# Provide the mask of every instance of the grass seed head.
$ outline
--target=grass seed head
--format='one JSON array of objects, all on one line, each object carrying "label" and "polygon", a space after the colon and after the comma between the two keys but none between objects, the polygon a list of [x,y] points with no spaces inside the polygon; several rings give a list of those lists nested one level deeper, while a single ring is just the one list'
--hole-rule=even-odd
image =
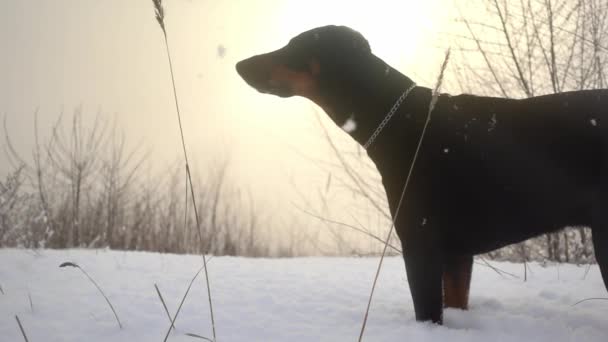
[{"label": "grass seed head", "polygon": [[163,31],[164,32],[165,31],[164,18],[164,9],[162,5],[162,0],[152,0],[153,3],[155,8],[155,15],[157,20]]}]

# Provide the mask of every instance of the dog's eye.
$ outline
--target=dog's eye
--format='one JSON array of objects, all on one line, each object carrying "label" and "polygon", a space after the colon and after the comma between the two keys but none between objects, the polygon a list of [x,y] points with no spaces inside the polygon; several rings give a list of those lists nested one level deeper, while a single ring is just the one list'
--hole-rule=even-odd
[{"label": "dog's eye", "polygon": [[310,47],[298,40],[291,40],[284,51],[283,60],[285,66],[290,69],[296,71],[307,71],[309,67]]}]

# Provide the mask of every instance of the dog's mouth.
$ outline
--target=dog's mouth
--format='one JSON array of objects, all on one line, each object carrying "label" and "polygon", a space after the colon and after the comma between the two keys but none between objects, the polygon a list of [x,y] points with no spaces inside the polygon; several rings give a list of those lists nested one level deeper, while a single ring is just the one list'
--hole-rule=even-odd
[{"label": "dog's mouth", "polygon": [[255,85],[250,82],[246,82],[259,92],[264,94],[268,94],[278,96],[284,98],[290,97],[294,95],[292,90],[290,89],[288,85],[281,84],[273,80],[268,81],[263,84],[259,84]]},{"label": "dog's mouth", "polygon": [[272,80],[271,80],[267,82],[267,87],[263,88],[256,88],[258,91],[262,93],[275,95],[284,98],[288,97],[293,96],[293,92],[288,85]]}]

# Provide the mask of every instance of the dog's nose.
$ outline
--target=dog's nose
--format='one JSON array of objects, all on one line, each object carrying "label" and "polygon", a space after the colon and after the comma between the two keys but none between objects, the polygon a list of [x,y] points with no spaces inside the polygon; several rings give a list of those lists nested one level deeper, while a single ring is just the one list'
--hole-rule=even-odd
[{"label": "dog's nose", "polygon": [[244,79],[247,72],[246,69],[247,69],[246,64],[246,60],[244,60],[236,63],[236,70],[239,75]]},{"label": "dog's nose", "polygon": [[261,74],[259,65],[256,66],[255,60],[253,58],[249,58],[241,61],[236,64],[236,69],[238,73],[242,78],[248,82],[252,82],[259,81]]}]

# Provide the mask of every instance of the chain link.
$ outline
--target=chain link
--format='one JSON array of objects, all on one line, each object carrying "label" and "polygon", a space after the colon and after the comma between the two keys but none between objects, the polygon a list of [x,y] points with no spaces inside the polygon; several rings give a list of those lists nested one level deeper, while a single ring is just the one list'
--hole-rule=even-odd
[{"label": "chain link", "polygon": [[404,101],[412,90],[417,86],[414,82],[409,88],[407,88],[397,100],[373,133],[367,141],[363,146],[366,151],[369,147],[376,139],[394,115]]}]

